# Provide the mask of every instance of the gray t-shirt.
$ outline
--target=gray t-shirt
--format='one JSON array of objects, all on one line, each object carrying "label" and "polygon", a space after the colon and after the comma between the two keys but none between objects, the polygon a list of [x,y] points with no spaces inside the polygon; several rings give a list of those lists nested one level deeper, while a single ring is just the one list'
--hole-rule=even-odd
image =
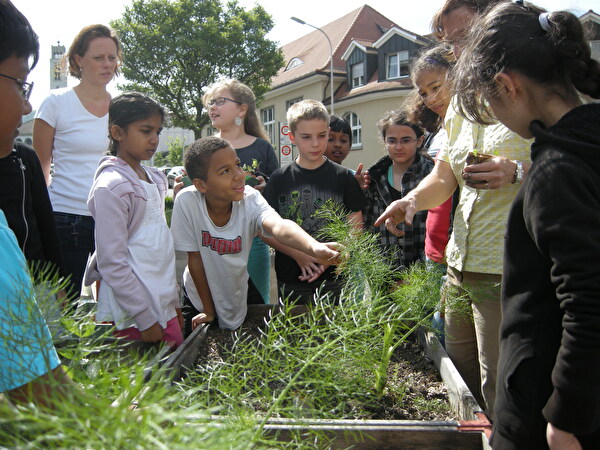
[{"label": "gray t-shirt", "polygon": [[[248,257],[253,239],[259,231],[264,234],[262,223],[269,217],[277,214],[269,205],[259,192],[249,186],[245,187],[243,200],[234,202],[230,220],[225,226],[219,227],[214,224],[208,214],[205,198],[194,186],[189,186],[177,195],[173,211],[171,226],[176,250],[187,252],[200,252],[219,323],[220,328],[233,330],[238,328],[244,320],[247,312]],[[196,309],[203,311],[202,303],[187,266],[184,272],[184,285],[189,298]]]}]

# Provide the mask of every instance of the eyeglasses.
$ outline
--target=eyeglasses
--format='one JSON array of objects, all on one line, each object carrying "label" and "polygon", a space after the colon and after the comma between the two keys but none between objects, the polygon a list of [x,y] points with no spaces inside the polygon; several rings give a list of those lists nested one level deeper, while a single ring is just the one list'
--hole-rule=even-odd
[{"label": "eyeglasses", "polygon": [[33,87],[34,83],[32,82],[25,82],[24,80],[17,78],[13,77],[0,73],[0,76],[13,80],[19,84],[21,88],[22,94],[23,99],[28,100],[29,100]]},{"label": "eyeglasses", "polygon": [[418,138],[404,138],[400,139],[390,138],[386,138],[385,142],[388,147],[395,147],[398,145],[404,147],[418,140]]},{"label": "eyeglasses", "polygon": [[230,98],[224,97],[216,97],[218,98],[211,99],[208,103],[209,107],[214,105],[221,106],[227,101],[229,101],[237,104],[242,105],[243,103]]}]

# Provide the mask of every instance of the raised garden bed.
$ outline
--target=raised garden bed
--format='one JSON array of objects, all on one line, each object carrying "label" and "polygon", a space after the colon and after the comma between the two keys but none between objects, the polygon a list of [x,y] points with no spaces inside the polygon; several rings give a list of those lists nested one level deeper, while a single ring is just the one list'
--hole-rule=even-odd
[{"label": "raised garden bed", "polygon": [[[309,442],[318,442],[318,447],[339,448],[425,448],[486,448],[490,427],[489,423],[433,333],[420,331],[419,342],[439,372],[447,393],[450,412],[455,418],[411,420],[340,419],[311,417],[312,411],[300,402],[295,406],[301,411],[293,417],[278,417],[265,406],[259,407],[256,415],[264,436],[273,436],[280,441],[305,439]],[[178,350],[169,357],[165,364],[173,373],[175,380],[184,380],[196,371],[195,366],[212,352],[220,352],[209,332],[209,327],[204,326],[196,329]],[[271,314],[280,314],[279,309],[264,305],[250,305],[247,321],[251,323],[260,323]],[[391,417],[403,408],[382,408],[383,417]],[[302,320],[303,307],[297,307],[293,314]],[[308,417],[302,417],[303,409],[308,409]],[[430,387],[422,386],[422,391],[429,391]],[[214,417],[217,422],[223,417]],[[218,332],[228,334],[231,338],[231,332]],[[428,365],[422,361],[419,366]],[[433,388],[438,393],[440,388]]]}]

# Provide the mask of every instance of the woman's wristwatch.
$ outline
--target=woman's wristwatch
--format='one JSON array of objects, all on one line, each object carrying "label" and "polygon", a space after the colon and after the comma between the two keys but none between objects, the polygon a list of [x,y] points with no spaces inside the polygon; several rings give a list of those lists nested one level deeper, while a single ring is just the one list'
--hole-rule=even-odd
[{"label": "woman's wristwatch", "polygon": [[524,171],[522,162],[517,160],[513,160],[512,162],[516,164],[515,172],[514,175],[512,183],[513,184],[522,182],[524,178]]}]

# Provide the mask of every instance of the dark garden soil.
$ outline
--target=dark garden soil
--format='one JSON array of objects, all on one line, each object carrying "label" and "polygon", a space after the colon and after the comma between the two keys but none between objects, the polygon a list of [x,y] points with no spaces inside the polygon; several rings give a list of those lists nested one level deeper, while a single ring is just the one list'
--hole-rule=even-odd
[{"label": "dark garden soil", "polygon": [[[393,354],[389,366],[386,389],[383,396],[366,404],[349,405],[345,410],[350,412],[344,417],[337,417],[341,419],[410,420],[440,421],[449,420],[457,420],[448,403],[447,391],[433,362],[427,359],[417,342],[415,336],[399,346]],[[218,361],[223,359],[222,355],[227,353],[227,349],[231,348],[234,338],[232,331],[222,330],[213,325],[209,328],[206,340],[196,361],[196,366],[202,366],[208,361]],[[247,320],[242,326],[242,331],[258,339],[261,335],[259,329],[262,321]]]}]

